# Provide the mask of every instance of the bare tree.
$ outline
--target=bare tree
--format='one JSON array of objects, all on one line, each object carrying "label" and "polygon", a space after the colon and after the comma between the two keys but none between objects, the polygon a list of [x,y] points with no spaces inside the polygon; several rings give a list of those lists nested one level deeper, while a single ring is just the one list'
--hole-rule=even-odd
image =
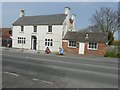
[{"label": "bare tree", "polygon": [[[118,25],[118,21],[117,23],[118,19],[118,12],[116,10],[112,10],[109,8],[102,8],[98,11],[96,11],[96,13],[92,16],[92,20],[93,26],[97,27],[97,31],[98,30],[102,32],[108,32],[109,35],[110,33],[110,37],[112,36],[113,37],[113,34],[117,31]],[[112,42],[113,38],[110,38],[111,40],[108,41],[111,42]]]}]

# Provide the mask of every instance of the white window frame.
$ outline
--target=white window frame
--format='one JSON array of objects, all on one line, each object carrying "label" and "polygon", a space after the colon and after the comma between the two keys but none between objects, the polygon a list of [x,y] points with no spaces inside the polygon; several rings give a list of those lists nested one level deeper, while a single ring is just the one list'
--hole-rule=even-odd
[{"label": "white window frame", "polygon": [[[77,48],[77,42],[75,41],[70,40],[69,42],[68,40],[68,47],[73,48]],[[75,42],[76,44],[74,47],[73,43],[70,47],[70,42]],[[73,46],[72,47],[72,45],[73,45]]]},{"label": "white window frame", "polygon": [[[98,43],[91,43],[92,44],[90,48],[90,42],[88,43],[88,48],[89,50],[98,50]],[[95,44],[96,44],[96,48],[95,48]],[[92,48],[92,45],[93,45],[93,48]],[[93,45],[94,44],[94,45]]]},{"label": "white window frame", "polygon": [[18,39],[18,44],[26,44],[26,38],[24,37],[20,37],[16,38]]},{"label": "white window frame", "polygon": [[53,45],[53,39],[45,39],[45,44],[44,42],[45,46],[49,46],[52,47]]},{"label": "white window frame", "polygon": [[36,33],[37,31],[37,26],[33,26],[33,32]]},{"label": "white window frame", "polygon": [[49,25],[48,28],[48,33],[52,33],[52,25]]},{"label": "white window frame", "polygon": [[24,32],[24,26],[21,26],[21,32]]}]

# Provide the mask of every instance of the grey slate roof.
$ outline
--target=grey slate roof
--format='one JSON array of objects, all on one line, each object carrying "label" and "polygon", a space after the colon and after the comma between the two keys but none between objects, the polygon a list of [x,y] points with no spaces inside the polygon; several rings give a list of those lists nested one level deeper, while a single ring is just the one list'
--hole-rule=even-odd
[{"label": "grey slate roof", "polygon": [[102,42],[107,43],[108,37],[107,33],[99,32],[95,32],[97,33],[93,32],[88,32],[87,35],[88,33],[88,38],[85,38],[86,33],[84,32],[74,32],[68,31],[63,39],[64,40],[70,40],[84,42],[97,42],[95,43]]},{"label": "grey slate roof", "polygon": [[25,16],[21,17],[16,21],[12,24],[15,26],[19,26],[28,25],[62,25],[64,20],[65,20],[66,16],[65,14],[53,14],[51,15],[46,15],[32,16]]}]

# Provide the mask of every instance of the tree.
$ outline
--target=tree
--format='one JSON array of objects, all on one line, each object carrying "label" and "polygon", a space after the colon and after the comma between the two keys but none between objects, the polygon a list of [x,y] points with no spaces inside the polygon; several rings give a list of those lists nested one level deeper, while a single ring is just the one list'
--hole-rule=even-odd
[{"label": "tree", "polygon": [[117,31],[118,25],[118,21],[117,23],[118,19],[118,12],[116,10],[112,10],[109,8],[102,8],[98,11],[95,11],[97,12],[93,15],[91,20],[93,24],[93,26],[97,27],[97,30],[103,32],[107,32],[108,34],[108,39],[109,43],[107,44],[111,44],[111,43],[114,39],[113,35],[115,35],[113,34]]}]

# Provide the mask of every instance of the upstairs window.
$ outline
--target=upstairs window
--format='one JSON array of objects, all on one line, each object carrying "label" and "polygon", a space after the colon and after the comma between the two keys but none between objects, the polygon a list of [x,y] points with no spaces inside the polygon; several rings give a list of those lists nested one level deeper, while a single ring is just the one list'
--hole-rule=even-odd
[{"label": "upstairs window", "polygon": [[76,47],[76,41],[69,41],[69,47]]},{"label": "upstairs window", "polygon": [[32,32],[37,32],[37,26],[34,26],[34,31]]},{"label": "upstairs window", "polygon": [[52,32],[52,26],[48,26],[48,32]]},{"label": "upstairs window", "polygon": [[96,43],[89,43],[88,45],[88,49],[93,50],[97,50],[98,46],[98,44]]},{"label": "upstairs window", "polygon": [[24,30],[24,26],[21,26],[21,32],[25,31]]}]

